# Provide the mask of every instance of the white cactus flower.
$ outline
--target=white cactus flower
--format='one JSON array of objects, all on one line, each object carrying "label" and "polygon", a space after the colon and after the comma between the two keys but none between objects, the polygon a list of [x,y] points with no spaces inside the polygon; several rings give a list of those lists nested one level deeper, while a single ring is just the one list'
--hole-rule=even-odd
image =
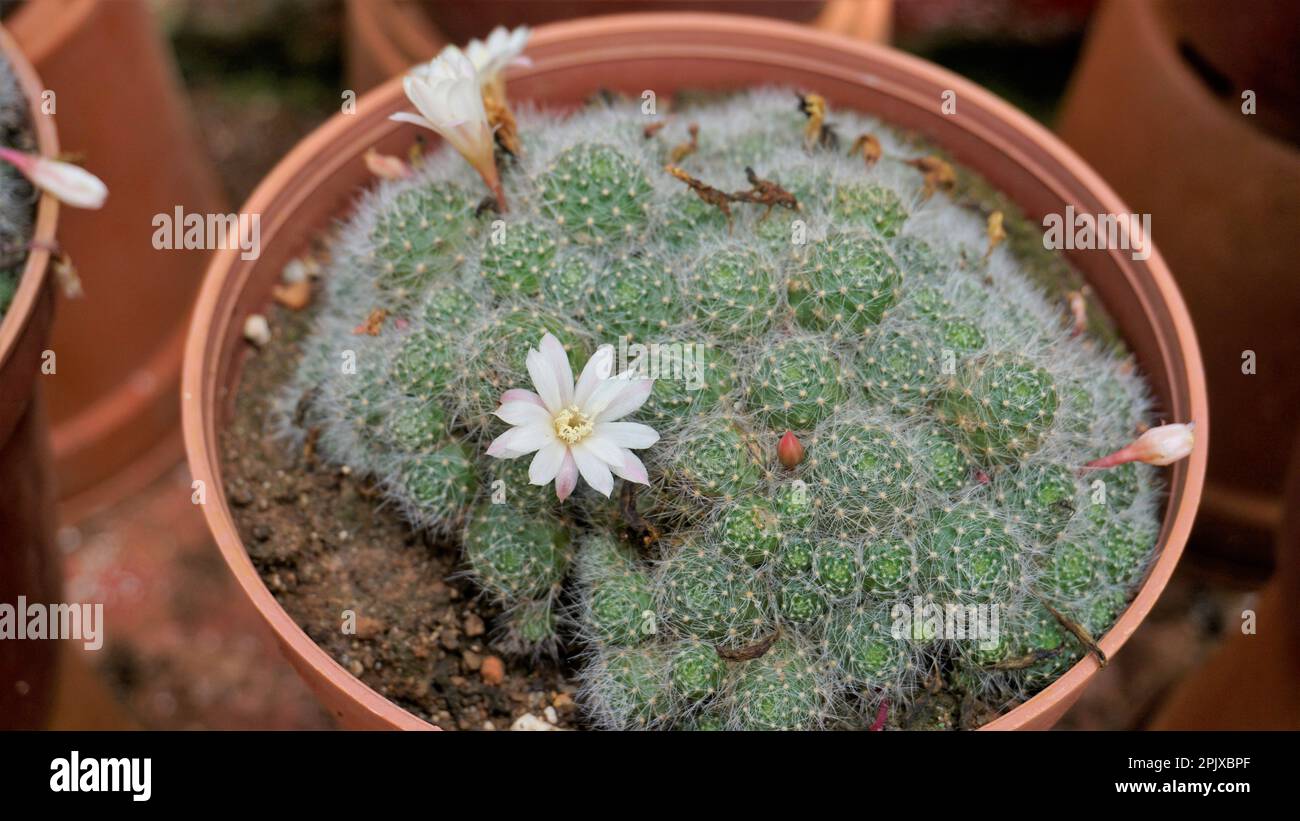
[{"label": "white cactus flower", "polygon": [[530,31],[525,25],[509,30],[501,25],[492,30],[486,40],[471,39],[465,48],[465,54],[476,68],[482,88],[503,97],[504,83],[504,70],[511,65],[527,65],[531,62],[522,55],[530,35]]},{"label": "white cactus flower", "polygon": [[100,209],[108,196],[107,186],[95,175],[76,165],[0,146],[0,158],[10,163],[22,173],[38,188],[51,194],[62,202],[75,207],[87,209]]},{"label": "white cactus flower", "polygon": [[436,58],[409,71],[403,82],[405,93],[419,113],[399,112],[391,115],[389,119],[414,124],[436,132],[455,148],[475,169],[500,200],[501,190],[494,154],[493,131],[484,107],[478,74],[472,62],[457,47],[449,46]]},{"label": "white cactus flower", "polygon": [[547,332],[537,349],[530,350],[525,363],[537,393],[519,388],[506,391],[494,415],[513,426],[490,444],[487,454],[508,460],[536,452],[529,468],[530,484],[543,485],[555,480],[557,497],[562,501],[575,489],[579,475],[607,498],[612,492],[614,475],[635,483],[649,484],[645,466],[631,450],[648,448],[659,440],[659,433],[646,424],[617,421],[638,409],[648,398],[655,380],[636,378],[631,371],[612,377],[613,346],[602,345],[585,366],[576,384],[563,346],[555,336]]}]

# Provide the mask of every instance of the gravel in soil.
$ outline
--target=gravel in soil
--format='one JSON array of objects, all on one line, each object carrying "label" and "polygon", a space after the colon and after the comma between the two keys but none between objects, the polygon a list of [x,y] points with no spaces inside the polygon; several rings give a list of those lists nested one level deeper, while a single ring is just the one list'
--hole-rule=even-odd
[{"label": "gravel in soil", "polygon": [[220,435],[224,485],[240,535],[256,568],[277,600],[314,641],[362,681],[408,711],[445,729],[507,729],[525,712],[560,727],[575,727],[574,687],[556,662],[512,659],[494,649],[490,631],[499,609],[479,597],[471,580],[456,576],[460,566],[459,546],[414,531],[381,498],[368,478],[317,458],[309,447],[291,448],[276,433],[273,402],[293,373],[311,311],[293,312],[277,307],[268,315],[274,336],[262,350],[249,347],[238,388],[234,418]]}]

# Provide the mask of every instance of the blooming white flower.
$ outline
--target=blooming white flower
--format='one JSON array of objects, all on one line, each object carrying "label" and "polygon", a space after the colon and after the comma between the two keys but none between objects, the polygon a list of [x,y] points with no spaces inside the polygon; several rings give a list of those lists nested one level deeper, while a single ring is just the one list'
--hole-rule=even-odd
[{"label": "blooming white flower", "polygon": [[391,120],[410,123],[435,131],[457,150],[483,178],[487,185],[504,205],[494,154],[493,131],[484,107],[479,77],[473,63],[457,47],[449,46],[438,57],[409,71],[403,82],[405,93],[419,113],[399,112],[390,115]]},{"label": "blooming white flower", "polygon": [[1088,463],[1085,467],[1090,469],[1107,468],[1134,461],[1160,466],[1168,465],[1189,455],[1194,447],[1194,423],[1162,425],[1150,428],[1130,444],[1108,455]]},{"label": "blooming white flower", "polygon": [[555,480],[557,497],[563,502],[576,487],[578,476],[607,497],[612,493],[614,475],[631,482],[649,484],[645,466],[631,450],[648,448],[659,440],[659,434],[647,424],[617,421],[638,409],[648,398],[655,380],[635,378],[630,371],[612,377],[613,346],[602,345],[584,367],[576,386],[564,347],[554,335],[546,333],[537,349],[530,349],[525,362],[537,393],[519,388],[506,391],[494,415],[513,426],[493,441],[486,452],[495,458],[513,459],[536,451],[529,468],[530,484],[543,485]]},{"label": "blooming white flower", "polygon": [[107,186],[97,177],[79,166],[0,146],[0,158],[10,163],[26,176],[36,187],[53,195],[60,201],[78,208],[97,209],[103,206],[108,194]]},{"label": "blooming white flower", "polygon": [[486,40],[471,39],[463,52],[474,65],[485,93],[495,94],[499,98],[504,98],[504,70],[510,65],[527,65],[531,62],[522,55],[530,35],[529,29],[524,25],[508,31],[503,25],[492,30]]}]

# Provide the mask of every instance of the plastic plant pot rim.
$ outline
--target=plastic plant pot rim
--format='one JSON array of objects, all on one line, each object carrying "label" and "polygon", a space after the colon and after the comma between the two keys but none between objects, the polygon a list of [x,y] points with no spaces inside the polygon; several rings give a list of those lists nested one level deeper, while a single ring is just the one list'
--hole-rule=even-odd
[{"label": "plastic plant pot rim", "polygon": [[[782,83],[781,77],[811,78],[873,99],[865,111],[923,134],[1011,195],[993,171],[1014,175],[1036,201],[1093,213],[1128,213],[1122,202],[1076,155],[1042,127],[986,91],[936,66],[894,51],[771,20],[724,15],[673,13],[618,15],[546,25],[535,31],[528,50],[533,63],[510,73],[512,97],[571,106],[596,89],[591,77],[618,78],[611,65],[653,67],[665,79],[660,88],[740,88]],[[349,726],[428,729],[430,725],[394,704],[350,674],[304,633],[266,588],[243,547],[221,486],[216,422],[234,398],[244,316],[265,306],[282,265],[305,248],[319,228],[347,211],[347,205],[367,180],[360,157],[372,146],[397,151],[410,142],[410,127],[388,121],[388,113],[409,108],[397,77],[361,98],[354,115],[337,115],[293,149],[254,192],[243,211],[262,214],[263,255],[258,261],[241,261],[238,248],[216,252],[204,281],[187,344],[182,391],[184,437],[194,479],[205,483],[209,494],[203,511],[216,542],[241,587],[273,629],[290,658],[324,702]],[[1157,250],[1144,262],[1113,251],[1091,251],[1090,268],[1105,268],[1105,277],[1089,280],[1122,327],[1140,332],[1141,344],[1130,340],[1172,419],[1197,422],[1198,446],[1190,457],[1170,468],[1168,497],[1159,538],[1159,554],[1135,598],[1099,645],[1112,656],[1146,617],[1172,573],[1189,534],[1204,480],[1209,420],[1201,358],[1187,310]],[[1061,716],[1100,667],[1090,655],[1032,698],[985,725],[982,729],[1047,729]],[[941,90],[955,90],[962,115],[948,118],[938,112]],[[1118,291],[1128,297],[1118,313],[1105,295]],[[1033,218],[1035,205],[1011,196]],[[834,104],[838,95],[823,90]]]}]

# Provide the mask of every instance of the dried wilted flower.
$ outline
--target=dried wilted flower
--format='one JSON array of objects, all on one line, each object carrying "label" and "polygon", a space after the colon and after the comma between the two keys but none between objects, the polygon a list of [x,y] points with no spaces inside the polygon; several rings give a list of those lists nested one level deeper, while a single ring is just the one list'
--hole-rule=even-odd
[{"label": "dried wilted flower", "polygon": [[848,153],[850,156],[861,153],[867,167],[871,168],[879,161],[883,154],[883,150],[879,141],[873,134],[863,133],[856,139]]},{"label": "dried wilted flower", "polygon": [[828,108],[825,100],[820,94],[811,93],[799,96],[799,109],[808,119],[804,133],[805,147],[810,150],[816,147],[834,149],[838,143],[838,139],[833,129],[825,120]]},{"label": "dried wilted flower", "polygon": [[1077,336],[1083,334],[1087,327],[1087,305],[1086,300],[1089,288],[1085,285],[1078,289],[1068,292],[1067,296],[1072,322],[1071,336]]},{"label": "dried wilted flower", "polygon": [[683,169],[674,165],[667,165],[665,170],[679,180],[685,183],[705,202],[718,208],[727,219],[729,231],[732,223],[732,215],[729,203],[735,198],[725,192],[708,185],[693,177]]},{"label": "dried wilted flower", "polygon": [[908,160],[904,163],[922,171],[924,178],[924,184],[923,199],[929,199],[938,190],[949,190],[955,185],[956,177],[953,167],[947,162],[937,156],[930,155],[924,157]]},{"label": "dried wilted flower", "polygon": [[1007,238],[1007,234],[1005,230],[1003,212],[999,210],[991,213],[987,218],[986,233],[988,244],[984,255],[986,259],[992,254],[993,250]]},{"label": "dried wilted flower", "polygon": [[676,164],[686,157],[694,153],[698,150],[698,141],[699,127],[697,123],[691,123],[688,128],[689,140],[674,147],[670,155],[672,164]]},{"label": "dried wilted flower", "polygon": [[766,219],[774,206],[780,206],[792,210],[800,210],[800,206],[794,194],[788,191],[775,182],[758,177],[752,168],[747,166],[745,170],[747,179],[752,187],[747,191],[737,192],[731,195],[732,200],[766,205],[767,207],[761,219]]}]

